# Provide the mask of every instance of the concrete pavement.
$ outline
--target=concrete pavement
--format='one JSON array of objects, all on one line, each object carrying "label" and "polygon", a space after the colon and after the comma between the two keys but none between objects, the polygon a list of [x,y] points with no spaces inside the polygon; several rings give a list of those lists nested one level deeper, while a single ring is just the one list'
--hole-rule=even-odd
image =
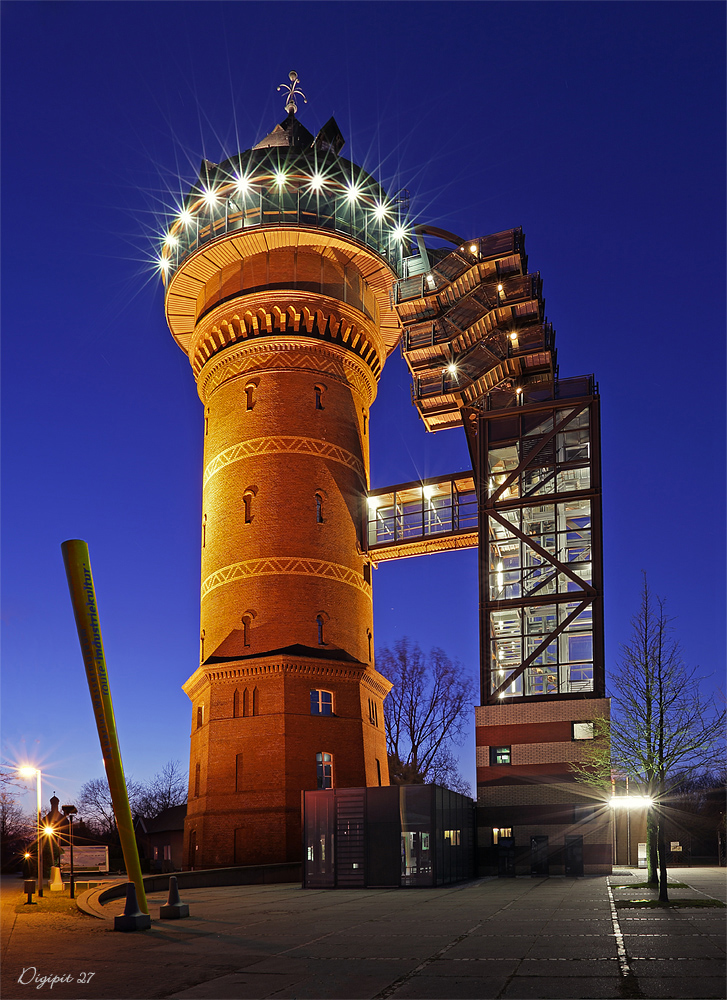
[{"label": "concrete pavement", "polygon": [[[725,997],[725,909],[645,909],[619,907],[626,898],[648,898],[650,891],[615,887],[643,879],[643,872],[607,878],[485,879],[441,889],[304,891],[296,885],[244,886],[187,890],[181,893],[193,916],[179,921],[154,921],[150,931],[133,934],[114,933],[111,924],[80,914],[15,913],[21,882],[3,894],[2,998],[37,996],[40,977],[72,977],[52,986],[53,997],[110,1000],[169,997],[178,1000],[216,1000],[258,998],[441,998],[543,998],[621,998],[690,998],[696,1000]],[[725,898],[725,869],[670,869],[670,880],[689,882],[690,889],[672,889],[672,898]],[[166,897],[156,893],[148,898],[153,918]],[[123,910],[119,900],[107,904],[110,916]],[[39,988],[51,992],[48,981]]]}]

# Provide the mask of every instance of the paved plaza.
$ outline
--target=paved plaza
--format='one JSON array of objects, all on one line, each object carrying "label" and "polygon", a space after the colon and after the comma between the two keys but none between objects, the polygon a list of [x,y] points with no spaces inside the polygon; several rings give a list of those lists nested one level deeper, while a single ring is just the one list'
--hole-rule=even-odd
[{"label": "paved plaza", "polygon": [[[114,933],[112,923],[75,912],[44,913],[41,906],[18,911],[22,882],[2,879],[2,995],[4,999],[50,994],[56,998],[219,1000],[257,998],[442,998],[582,998],[692,998],[725,998],[725,909],[710,907],[647,909],[619,907],[619,901],[651,897],[650,890],[620,888],[643,879],[643,872],[608,877],[485,879],[439,889],[310,891],[295,885],[244,886],[183,890],[182,897],[192,910],[190,919],[153,922],[150,931],[130,934]],[[725,900],[725,869],[670,869],[670,880],[689,884],[671,891],[672,899]],[[153,919],[166,894],[148,896]],[[118,899],[105,907],[111,917],[124,908]],[[67,981],[39,984],[45,976],[70,977]]]}]

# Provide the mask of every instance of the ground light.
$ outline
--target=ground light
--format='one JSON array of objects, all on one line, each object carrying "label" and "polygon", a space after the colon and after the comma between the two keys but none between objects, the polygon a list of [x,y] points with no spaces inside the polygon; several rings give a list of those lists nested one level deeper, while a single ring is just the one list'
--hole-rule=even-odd
[{"label": "ground light", "polygon": [[41,799],[41,770],[28,765],[26,765],[18,769],[18,773],[21,777],[28,778],[35,777],[36,781],[37,805],[37,847],[36,855],[37,859],[37,876],[38,880],[37,893],[38,897],[43,897],[42,849],[41,844],[41,810],[42,806]]}]

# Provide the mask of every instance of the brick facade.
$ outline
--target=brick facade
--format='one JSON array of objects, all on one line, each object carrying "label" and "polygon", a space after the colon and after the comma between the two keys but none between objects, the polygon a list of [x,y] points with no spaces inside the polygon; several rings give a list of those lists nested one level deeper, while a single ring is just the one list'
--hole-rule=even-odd
[{"label": "brick facade", "polygon": [[[301,791],[318,787],[316,754],[330,754],[335,787],[389,784],[382,703],[391,686],[374,668],[371,569],[363,533],[363,512],[369,481],[368,415],[386,353],[378,325],[380,291],[369,287],[364,249],[319,247],[299,254],[285,244],[301,234],[280,230],[278,250],[265,249],[207,276],[190,307],[198,317],[186,346],[196,377],[205,420],[201,538],[201,604],[200,667],[183,687],[192,702],[189,806],[185,831],[185,866],[197,867],[270,863],[299,860]],[[325,691],[332,702],[330,714],[311,714],[311,691]],[[194,256],[181,269],[195,267]]]},{"label": "brick facade", "polygon": [[[497,871],[498,849],[494,843],[493,830],[512,830],[517,872],[529,872],[531,837],[548,837],[551,874],[563,874],[566,837],[582,836],[584,874],[602,874],[611,872],[612,848],[611,814],[606,793],[574,779],[571,763],[580,760],[586,740],[573,739],[573,723],[609,717],[609,700],[604,697],[480,706],[476,708],[476,729],[478,832],[481,872]],[[511,763],[498,765],[491,763],[490,748],[509,748]]]}]

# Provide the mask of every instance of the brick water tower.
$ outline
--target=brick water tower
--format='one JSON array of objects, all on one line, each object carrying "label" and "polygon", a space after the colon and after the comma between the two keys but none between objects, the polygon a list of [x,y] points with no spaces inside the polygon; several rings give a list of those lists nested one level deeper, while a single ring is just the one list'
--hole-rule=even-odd
[{"label": "brick water tower", "polygon": [[389,784],[382,703],[391,686],[374,668],[371,569],[363,526],[369,475],[369,412],[385,360],[399,339],[400,327],[390,293],[400,267],[403,234],[395,206],[370,174],[339,155],[344,140],[333,118],[314,137],[297,119],[298,80],[291,72],[284,121],[254,147],[217,165],[203,160],[199,178],[169,228],[162,253],[166,317],[173,336],[190,360],[204,409],[200,665],[183,687],[192,703],[190,777],[184,864],[193,868],[300,860],[300,804],[302,789]]}]

